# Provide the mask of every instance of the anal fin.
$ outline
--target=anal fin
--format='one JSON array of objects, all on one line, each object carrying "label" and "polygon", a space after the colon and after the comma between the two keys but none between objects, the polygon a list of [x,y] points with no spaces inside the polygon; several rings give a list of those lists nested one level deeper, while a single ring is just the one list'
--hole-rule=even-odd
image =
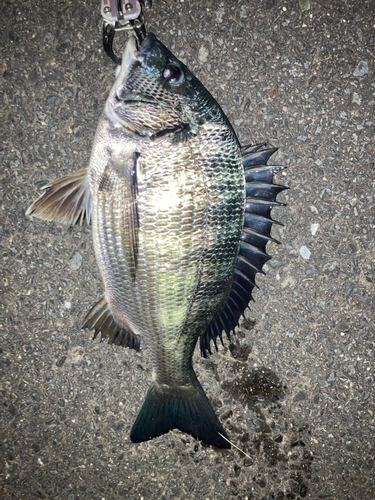
[{"label": "anal fin", "polygon": [[26,214],[50,221],[57,221],[63,223],[74,225],[90,225],[91,219],[91,198],[88,169],[84,169],[56,180],[53,182],[42,187],[43,194],[27,209]]},{"label": "anal fin", "polygon": [[111,312],[106,297],[104,297],[98,301],[88,313],[84,319],[84,323],[81,328],[84,329],[94,330],[94,340],[100,332],[101,334],[101,339],[107,338],[109,344],[113,344],[134,349],[137,351],[140,349],[140,338],[128,329],[118,325]]}]

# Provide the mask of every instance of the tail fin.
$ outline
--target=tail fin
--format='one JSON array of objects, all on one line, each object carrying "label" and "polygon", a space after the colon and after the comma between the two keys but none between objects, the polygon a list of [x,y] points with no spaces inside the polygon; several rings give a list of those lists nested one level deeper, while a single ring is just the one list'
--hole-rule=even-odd
[{"label": "tail fin", "polygon": [[164,434],[175,428],[192,435],[195,439],[200,439],[205,443],[220,448],[231,448],[230,444],[220,435],[227,436],[206,395],[197,379],[192,386],[185,388],[160,386],[154,381],[149,388],[142,406],[133,425],[130,438],[134,442],[142,442]]}]

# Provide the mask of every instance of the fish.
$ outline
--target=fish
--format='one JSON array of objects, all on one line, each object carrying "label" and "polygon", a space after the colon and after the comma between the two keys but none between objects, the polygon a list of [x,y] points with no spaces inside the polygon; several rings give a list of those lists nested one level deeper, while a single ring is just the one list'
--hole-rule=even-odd
[{"label": "fish", "polygon": [[270,258],[266,251],[274,221],[271,216],[272,207],[281,204],[275,199],[286,187],[274,183],[274,175],[285,167],[266,164],[276,149],[262,144],[242,147],[224,112],[203,84],[168,49],[151,31],[140,45],[133,36],[127,43],[119,71],[106,103],[98,125],[88,167],[43,186],[43,194],[29,207],[26,214],[47,220],[76,225],[91,225],[96,258],[105,287],[105,294],[86,315],[82,328],[92,330],[110,343],[138,350],[142,342],[151,353],[152,379],[131,431],[130,438],[134,443],[146,441],[177,429],[217,448],[230,448],[228,437],[193,369],[192,358],[198,339],[203,357],[212,354],[212,344],[218,350],[218,338],[223,344],[223,332],[229,338],[252,298],[256,275]]}]

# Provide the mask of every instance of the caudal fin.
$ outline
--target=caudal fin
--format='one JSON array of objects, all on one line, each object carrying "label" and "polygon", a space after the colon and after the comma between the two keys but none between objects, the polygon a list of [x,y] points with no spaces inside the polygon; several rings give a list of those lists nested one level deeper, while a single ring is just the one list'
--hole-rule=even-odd
[{"label": "caudal fin", "polygon": [[133,442],[139,442],[146,441],[166,433],[173,429],[179,429],[206,443],[219,448],[231,448],[230,444],[221,435],[228,437],[197,379],[193,385],[186,388],[161,387],[156,382],[152,382],[141,408],[133,425],[130,437]]}]

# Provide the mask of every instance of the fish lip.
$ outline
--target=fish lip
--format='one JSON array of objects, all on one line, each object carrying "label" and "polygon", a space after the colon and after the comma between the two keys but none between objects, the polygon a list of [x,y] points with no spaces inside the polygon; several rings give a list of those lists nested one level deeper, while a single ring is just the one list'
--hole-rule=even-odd
[{"label": "fish lip", "polygon": [[135,62],[141,60],[138,56],[137,43],[136,38],[131,35],[127,43],[124,51],[122,60],[121,69],[119,76],[122,74],[123,75],[129,71],[131,65]]},{"label": "fish lip", "polygon": [[135,36],[130,36],[125,48],[123,55],[121,67],[113,87],[114,90],[120,87],[126,79],[132,65],[137,62],[142,63],[144,59],[144,55],[139,51],[137,49],[137,42]]},{"label": "fish lip", "polygon": [[129,70],[131,64],[135,61],[143,62],[144,59],[153,48],[157,40],[156,36],[150,31],[139,47],[136,38],[132,35],[129,39],[125,48],[123,55],[121,67],[121,74],[125,70]]},{"label": "fish lip", "polygon": [[[147,55],[153,48],[157,40],[155,35],[151,32],[150,32],[143,41],[138,51],[138,47],[136,37],[131,36],[128,41],[123,55],[121,67],[120,71],[117,77],[112,90],[114,90],[116,96],[118,90],[123,87],[131,68],[134,63],[142,63]],[[127,99],[120,99],[126,103]]]},{"label": "fish lip", "polygon": [[142,58],[146,57],[148,53],[152,50],[157,40],[156,36],[151,32],[149,32],[146,37],[143,41],[137,53],[138,57]]},{"label": "fish lip", "polygon": [[110,93],[110,97],[117,95],[117,92],[124,84],[130,71],[130,69],[134,63],[141,62],[140,57],[137,56],[137,43],[135,37],[131,36],[128,41],[125,50],[123,54],[122,63],[120,67],[120,70],[113,85]]},{"label": "fish lip", "polygon": [[122,126],[127,126],[119,117],[116,112],[116,101],[118,101],[117,96],[118,91],[123,85],[126,80],[130,70],[131,66],[135,63],[140,61],[139,57],[137,57],[137,43],[135,37],[131,36],[128,41],[123,54],[122,63],[120,67],[120,70],[114,83],[109,96],[105,105],[105,114],[114,127]]},{"label": "fish lip", "polygon": [[142,63],[147,55],[153,48],[157,40],[156,36],[150,31],[144,40],[138,50],[136,38],[132,35],[128,41],[123,54],[122,62],[120,71],[111,90],[109,99],[107,101],[105,107],[105,114],[114,127],[122,126],[131,130],[132,130],[128,123],[121,119],[116,110],[119,106],[137,102],[148,103],[156,103],[156,100],[150,100],[142,98],[119,99],[118,92],[126,83],[127,78],[131,68],[134,63]]}]

